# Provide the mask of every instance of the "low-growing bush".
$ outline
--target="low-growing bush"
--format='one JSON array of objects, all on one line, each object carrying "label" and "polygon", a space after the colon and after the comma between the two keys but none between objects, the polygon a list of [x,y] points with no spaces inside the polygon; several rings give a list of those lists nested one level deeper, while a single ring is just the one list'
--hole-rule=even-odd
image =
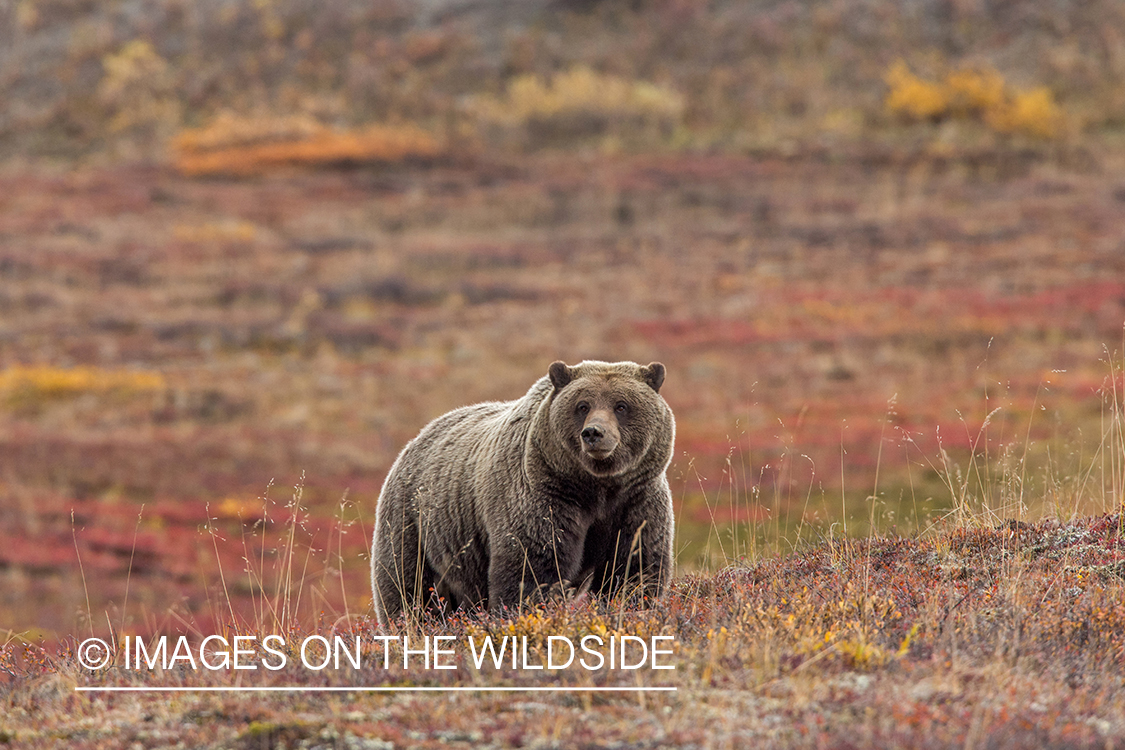
[{"label": "low-growing bush", "polygon": [[373,163],[396,163],[416,159],[429,160],[441,156],[446,150],[439,138],[416,126],[375,125],[359,129],[332,129],[310,118],[294,116],[268,117],[243,117],[223,112],[205,127],[183,130],[172,141],[173,163],[180,172],[189,176],[228,175],[239,176],[258,174],[283,167],[310,167]]},{"label": "low-growing bush", "polygon": [[113,393],[130,394],[156,391],[165,388],[165,379],[158,373],[137,371],[107,370],[91,367],[59,368],[48,366],[16,366],[0,371],[0,403],[18,404],[19,403],[71,397],[89,393],[100,394]]},{"label": "low-growing bush", "polygon": [[212,243],[245,243],[252,242],[258,235],[258,228],[252,222],[231,220],[224,222],[186,223],[176,224],[173,228],[173,237],[178,241],[189,243],[205,244]]},{"label": "low-growing bush", "polygon": [[107,121],[106,126],[107,135],[113,138],[129,136],[142,142],[164,139],[173,132],[182,115],[183,105],[176,90],[175,72],[148,41],[134,39],[102,57],[100,61],[104,74],[97,88],[97,100]]},{"label": "low-growing bush", "polygon": [[548,79],[532,74],[518,76],[510,82],[504,96],[480,96],[473,100],[473,113],[484,123],[521,134],[529,147],[571,142],[610,135],[667,135],[679,124],[685,107],[684,98],[673,89],[650,82],[630,80],[598,72],[586,66],[575,66]]},{"label": "low-growing bush", "polygon": [[1064,123],[1064,116],[1048,88],[1040,87],[1026,90],[1010,87],[996,71],[988,69],[961,69],[950,72],[939,82],[928,81],[913,74],[904,62],[900,61],[892,66],[885,76],[889,89],[884,102],[887,112],[911,122],[959,119],[980,121],[996,132],[1004,134],[1020,134],[1036,138],[1051,139],[1060,136]]}]

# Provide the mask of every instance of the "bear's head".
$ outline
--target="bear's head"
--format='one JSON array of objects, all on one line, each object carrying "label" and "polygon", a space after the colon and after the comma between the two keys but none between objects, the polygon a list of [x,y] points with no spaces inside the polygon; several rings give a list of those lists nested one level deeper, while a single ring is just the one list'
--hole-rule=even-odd
[{"label": "bear's head", "polygon": [[674,428],[671,411],[659,393],[665,374],[664,365],[655,362],[645,366],[630,362],[613,363],[585,361],[573,367],[557,360],[549,367],[549,377],[553,387],[548,418],[551,435],[560,446],[590,474],[599,477],[614,477],[629,473],[642,464],[662,471],[670,460]]}]

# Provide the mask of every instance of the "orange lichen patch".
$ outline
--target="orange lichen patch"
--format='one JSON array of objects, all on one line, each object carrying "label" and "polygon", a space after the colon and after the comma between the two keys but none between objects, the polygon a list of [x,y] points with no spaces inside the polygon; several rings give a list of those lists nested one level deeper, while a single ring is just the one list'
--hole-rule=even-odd
[{"label": "orange lichen patch", "polygon": [[207,127],[183,131],[172,141],[173,162],[178,171],[189,176],[257,174],[279,168],[296,166],[308,167],[366,163],[391,163],[414,159],[433,159],[445,152],[444,146],[435,136],[415,126],[373,126],[359,130],[336,130],[303,118],[243,119],[224,114]]}]

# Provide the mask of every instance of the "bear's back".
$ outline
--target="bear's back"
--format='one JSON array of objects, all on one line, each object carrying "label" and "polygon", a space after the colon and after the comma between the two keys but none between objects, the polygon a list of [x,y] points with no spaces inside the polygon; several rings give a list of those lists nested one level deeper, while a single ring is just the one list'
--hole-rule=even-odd
[{"label": "bear's back", "polygon": [[[391,470],[408,494],[417,496],[418,490],[425,490],[427,495],[435,493],[459,496],[471,491],[470,485],[479,483],[481,478],[473,473],[490,472],[497,466],[512,468],[514,455],[522,452],[531,420],[539,406],[550,390],[549,380],[542,378],[522,398],[505,402],[484,402],[455,409],[436,418],[425,426],[405,447]],[[523,462],[517,460],[513,466],[518,466]]]}]

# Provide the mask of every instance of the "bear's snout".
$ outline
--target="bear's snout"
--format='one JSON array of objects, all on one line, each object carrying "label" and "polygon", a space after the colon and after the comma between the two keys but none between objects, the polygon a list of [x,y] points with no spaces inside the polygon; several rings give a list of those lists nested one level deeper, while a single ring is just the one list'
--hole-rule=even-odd
[{"label": "bear's snout", "polygon": [[583,451],[588,455],[597,459],[604,459],[614,452],[619,442],[619,437],[611,416],[596,410],[585,423],[580,433]]},{"label": "bear's snout", "polygon": [[599,425],[589,425],[582,430],[581,436],[583,440],[589,447],[594,448],[601,442],[605,434],[604,430]]}]

